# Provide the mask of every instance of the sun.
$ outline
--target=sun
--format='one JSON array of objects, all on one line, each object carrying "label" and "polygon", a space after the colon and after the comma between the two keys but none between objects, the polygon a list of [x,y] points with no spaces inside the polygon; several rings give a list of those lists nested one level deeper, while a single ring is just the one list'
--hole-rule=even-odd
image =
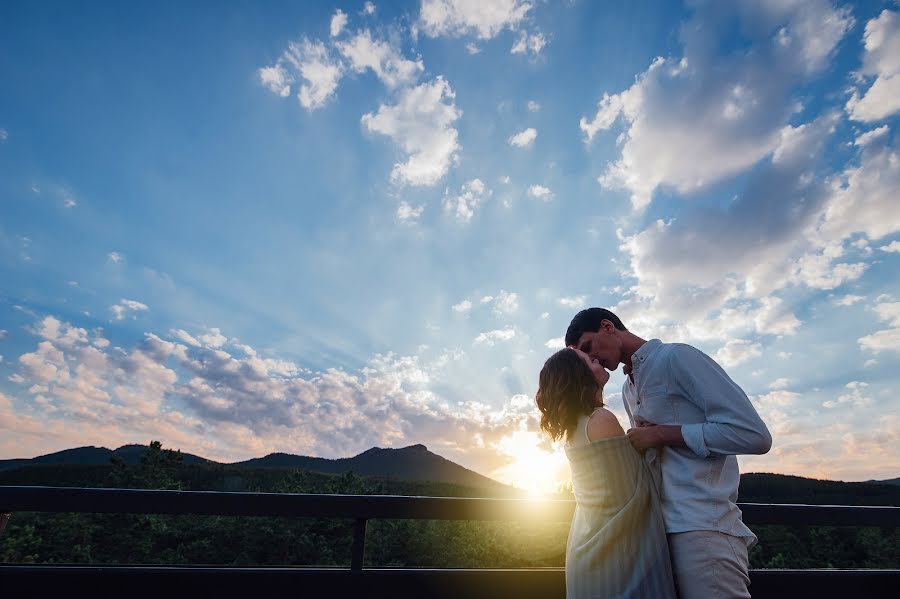
[{"label": "sun", "polygon": [[563,450],[549,451],[542,446],[542,439],[539,433],[523,430],[518,430],[502,438],[495,446],[500,453],[513,460],[493,472],[493,476],[500,481],[526,491],[531,498],[539,498],[557,492],[562,485],[570,480],[570,473],[567,460]]}]

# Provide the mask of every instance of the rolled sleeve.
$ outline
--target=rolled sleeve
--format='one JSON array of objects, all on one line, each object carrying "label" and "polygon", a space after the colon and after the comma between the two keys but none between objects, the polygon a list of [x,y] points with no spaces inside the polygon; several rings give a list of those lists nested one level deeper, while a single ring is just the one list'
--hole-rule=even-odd
[{"label": "rolled sleeve", "polygon": [[687,447],[699,457],[704,458],[710,456],[710,451],[707,447],[703,435],[703,423],[681,425],[681,433]]},{"label": "rolled sleeve", "polygon": [[704,422],[682,425],[681,432],[685,443],[697,456],[705,458],[712,455],[764,454],[770,450],[772,440],[770,433],[745,393],[714,360],[696,348],[684,345],[671,353],[670,368],[680,394],[704,412]]}]

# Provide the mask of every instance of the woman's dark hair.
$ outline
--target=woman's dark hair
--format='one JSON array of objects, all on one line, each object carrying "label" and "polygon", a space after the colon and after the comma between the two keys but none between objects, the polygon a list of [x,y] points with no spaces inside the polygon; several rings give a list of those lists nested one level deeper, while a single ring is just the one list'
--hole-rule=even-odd
[{"label": "woman's dark hair", "polygon": [[570,323],[565,336],[565,343],[567,347],[577,344],[581,336],[585,332],[596,332],[600,330],[602,320],[610,320],[616,329],[623,331],[627,330],[623,323],[615,314],[608,310],[596,307],[583,310],[577,313]]},{"label": "woman's dark hair", "polygon": [[568,348],[559,351],[546,360],[539,377],[539,388],[535,398],[537,406],[541,413],[540,427],[555,441],[569,435],[574,429],[580,416],[589,414],[597,407],[596,398],[600,388],[590,368],[574,350]]}]

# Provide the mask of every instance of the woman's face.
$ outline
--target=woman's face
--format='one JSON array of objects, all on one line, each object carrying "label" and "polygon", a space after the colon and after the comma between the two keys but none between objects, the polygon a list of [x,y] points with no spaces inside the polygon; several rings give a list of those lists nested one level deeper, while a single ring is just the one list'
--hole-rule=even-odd
[{"label": "woman's face", "polygon": [[609,373],[600,363],[596,358],[592,358],[587,354],[579,349],[573,347],[573,349],[588,366],[601,389],[602,389],[610,377]]}]

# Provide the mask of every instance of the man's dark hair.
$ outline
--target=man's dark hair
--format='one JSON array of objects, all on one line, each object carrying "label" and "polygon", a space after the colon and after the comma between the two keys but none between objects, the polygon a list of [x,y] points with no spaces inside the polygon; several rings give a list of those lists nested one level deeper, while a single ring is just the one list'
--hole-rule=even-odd
[{"label": "man's dark hair", "polygon": [[616,329],[623,331],[627,330],[623,323],[615,314],[608,310],[596,307],[583,310],[576,314],[572,320],[567,330],[565,337],[565,344],[567,347],[576,344],[584,332],[596,332],[600,330],[602,320],[609,320],[614,325]]}]

